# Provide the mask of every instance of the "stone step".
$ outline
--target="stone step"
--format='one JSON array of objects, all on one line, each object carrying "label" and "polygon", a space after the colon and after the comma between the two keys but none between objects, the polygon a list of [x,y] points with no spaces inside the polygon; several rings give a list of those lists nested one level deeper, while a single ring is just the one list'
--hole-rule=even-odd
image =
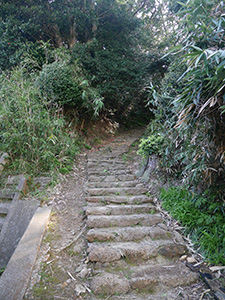
[{"label": "stone step", "polygon": [[134,181],[114,182],[92,182],[88,183],[87,187],[90,188],[108,188],[121,187],[119,188],[126,187],[134,187],[139,188],[143,187],[143,184],[138,182],[139,181],[135,180]]},{"label": "stone step", "polygon": [[118,157],[122,156],[127,149],[124,149],[125,150],[125,151],[122,149],[118,149],[115,151],[111,151],[113,152],[107,151],[98,151],[98,153],[89,154],[88,157],[88,161],[94,160],[98,160],[99,161],[101,157],[102,162],[103,161],[112,160],[116,158],[117,160],[118,158]]},{"label": "stone step", "polygon": [[99,157],[95,159],[93,159],[89,157],[87,159],[87,166],[89,166],[89,164],[101,165],[102,164],[116,164],[114,165],[120,164],[124,164],[127,162],[122,159],[117,159],[119,158],[115,159],[116,158],[112,159],[105,159],[102,157],[97,156]]},{"label": "stone step", "polygon": [[21,175],[17,175],[13,176],[8,176],[7,183],[5,184],[10,185],[18,185],[21,179]]},{"label": "stone step", "polygon": [[134,214],[147,213],[152,214],[156,212],[156,207],[150,204],[143,204],[141,205],[112,205],[96,206],[88,205],[85,212],[87,216],[88,215],[127,215]]},{"label": "stone step", "polygon": [[127,167],[126,163],[123,161],[119,161],[111,160],[103,161],[99,160],[101,161],[88,161],[87,166],[87,168],[104,168],[119,167],[123,167],[123,168]]},{"label": "stone step", "polygon": [[15,195],[15,191],[14,191],[11,189],[3,189],[1,190],[0,191],[0,199],[13,199],[14,195]]},{"label": "stone step", "polygon": [[148,203],[152,203],[153,199],[152,198],[145,195],[131,196],[120,196],[117,195],[113,196],[90,196],[85,198],[87,202],[91,202],[104,204],[111,203],[115,203],[123,205],[124,204],[139,204]]},{"label": "stone step", "polygon": [[116,170],[127,169],[129,166],[123,162],[124,163],[120,163],[114,164],[113,161],[108,161],[108,163],[104,163],[104,164],[100,162],[99,163],[95,162],[97,163],[89,163],[87,164],[88,170],[103,170],[105,169],[110,170],[114,169]]},{"label": "stone step", "polygon": [[152,226],[158,224],[162,222],[162,217],[158,214],[135,214],[131,215],[118,215],[120,216],[115,215],[109,216],[101,215],[95,216],[90,214],[87,218],[87,227],[92,228],[117,227],[116,226],[120,227],[141,226]]},{"label": "stone step", "polygon": [[113,188],[110,187],[106,188],[89,188],[88,191],[89,195],[92,196],[102,196],[119,195],[123,196],[134,195],[142,195],[147,193],[148,191],[148,189],[144,187],[137,188],[135,187],[115,187]]},{"label": "stone step", "polygon": [[7,215],[8,212],[11,205],[11,202],[3,202],[1,203],[0,204],[0,215]]},{"label": "stone step", "polygon": [[114,182],[118,182],[131,181],[136,180],[136,179],[135,175],[130,174],[124,175],[119,175],[113,174],[115,175],[109,175],[105,174],[103,175],[98,175],[100,176],[93,175],[89,175],[88,178],[89,182],[109,182],[113,181]]},{"label": "stone step", "polygon": [[87,240],[90,242],[104,242],[111,241],[115,242],[128,241],[138,241],[149,237],[153,240],[159,240],[157,239],[167,240],[172,238],[173,233],[158,226],[155,227],[139,226],[137,227],[114,228],[100,228],[90,229],[87,233]]},{"label": "stone step", "polygon": [[133,266],[130,270],[132,277],[130,280],[130,284],[132,289],[142,290],[147,288],[150,291],[160,291],[163,287],[165,291],[169,288],[173,287],[190,285],[196,281],[198,277],[198,274],[193,272],[182,263],[177,263],[172,265],[154,266],[143,266],[135,268]]},{"label": "stone step", "polygon": [[163,290],[165,295],[172,294],[171,289],[180,286],[185,286],[190,285],[198,279],[199,275],[193,272],[181,263],[177,263],[172,265],[148,266],[145,266],[139,269],[133,268],[127,272],[123,270],[118,274],[114,274],[107,272],[102,272],[98,275],[94,276],[91,282],[91,289],[95,294],[99,295],[103,293],[107,296],[117,294],[125,294],[129,292],[135,291],[139,292],[149,292],[148,296],[141,298],[142,299],[177,299],[175,298],[167,298],[159,296],[159,298],[153,296],[153,298],[149,298],[152,294],[157,293],[161,294]]},{"label": "stone step", "polygon": [[117,168],[119,169],[111,169],[113,170],[105,169],[96,169],[88,170],[88,176],[97,175],[102,176],[111,174],[109,175],[117,175],[115,176],[122,175],[127,175],[132,174],[132,170],[121,168]]},{"label": "stone step", "polygon": [[93,243],[89,244],[88,250],[88,257],[89,261],[102,263],[118,261],[122,259],[126,259],[129,262],[140,264],[141,262],[146,261],[153,259],[158,256],[165,260],[169,260],[171,261],[176,260],[187,252],[187,249],[185,245],[175,243],[170,240],[159,240],[149,241],[144,242],[131,242],[99,243]]}]

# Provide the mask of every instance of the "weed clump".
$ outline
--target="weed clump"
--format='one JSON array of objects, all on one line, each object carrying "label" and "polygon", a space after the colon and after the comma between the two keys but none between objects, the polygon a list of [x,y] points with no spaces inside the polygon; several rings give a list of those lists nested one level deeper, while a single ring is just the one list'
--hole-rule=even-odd
[{"label": "weed clump", "polygon": [[201,196],[195,193],[191,193],[188,189],[176,187],[172,187],[167,190],[163,189],[160,194],[160,198],[162,201],[162,207],[171,213],[172,216],[179,221],[185,228],[185,232],[189,234],[196,246],[196,247],[200,247],[200,250],[208,261],[215,264],[225,264],[225,259],[224,255],[225,249],[225,226],[224,222],[225,214],[225,208],[223,203],[215,201],[212,197],[210,201],[206,194],[206,193]]}]

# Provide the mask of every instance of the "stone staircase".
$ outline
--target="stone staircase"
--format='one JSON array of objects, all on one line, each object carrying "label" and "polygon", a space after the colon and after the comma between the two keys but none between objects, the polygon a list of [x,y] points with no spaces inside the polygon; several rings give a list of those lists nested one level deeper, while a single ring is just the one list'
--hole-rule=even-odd
[{"label": "stone staircase", "polygon": [[27,182],[26,178],[22,175],[17,175],[19,176],[13,176],[11,177],[9,176],[6,183],[4,188],[0,191],[0,232],[2,231],[5,221],[7,221],[7,215],[9,214],[10,206],[11,208],[13,202],[21,198],[22,194],[27,192],[26,191],[26,182]]},{"label": "stone staircase", "polygon": [[151,300],[170,299],[178,299],[175,287],[189,285],[197,280],[197,276],[178,259],[188,251],[182,238],[177,232],[170,231],[165,225],[161,216],[157,211],[145,185],[137,180],[132,170],[123,159],[123,154],[129,150],[129,146],[136,140],[132,136],[125,139],[119,138],[100,151],[88,155],[87,162],[88,184],[87,182],[86,212],[87,222],[88,260],[91,265],[93,277],[90,282],[90,287],[93,293],[92,299],[104,298],[109,299],[147,299]]},{"label": "stone staircase", "polygon": [[[6,267],[6,266],[15,250],[29,223],[40,203],[37,199],[28,199],[22,196],[28,193],[27,179],[22,175],[9,176],[6,180],[2,173],[4,173],[4,168],[8,161],[8,157],[9,157],[7,153],[0,153],[0,175],[2,176],[1,180],[0,199],[0,269]],[[33,180],[33,187],[38,188],[39,191],[44,190],[47,184],[51,181],[51,177],[38,177]]]}]

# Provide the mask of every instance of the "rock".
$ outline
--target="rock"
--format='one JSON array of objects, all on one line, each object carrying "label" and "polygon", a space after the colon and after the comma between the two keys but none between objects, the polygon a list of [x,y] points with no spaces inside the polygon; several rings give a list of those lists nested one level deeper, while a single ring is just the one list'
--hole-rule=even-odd
[{"label": "rock", "polygon": [[192,264],[197,263],[197,261],[192,255],[191,257],[187,257],[187,262]]},{"label": "rock", "polygon": [[87,276],[90,270],[86,267],[88,266],[85,266],[78,274],[79,277],[83,279]]},{"label": "rock", "polygon": [[182,261],[186,260],[187,259],[187,255],[182,255],[179,260]]},{"label": "rock", "polygon": [[122,293],[128,293],[131,288],[128,280],[125,276],[121,275],[117,275],[106,273],[102,274],[104,275],[99,275],[94,277],[91,283],[91,288],[95,294],[100,294],[104,293],[106,295],[112,295],[117,293],[121,294]]},{"label": "rock", "polygon": [[112,240],[116,237],[115,236],[112,232],[108,232],[108,233],[103,230],[101,231],[102,230],[97,231],[93,229],[91,229],[87,234],[87,238],[89,242],[100,241],[105,241]]},{"label": "rock", "polygon": [[82,294],[85,294],[86,293],[86,289],[83,285],[79,284],[76,284],[75,289],[76,295],[79,296]]},{"label": "rock", "polygon": [[158,286],[158,280],[157,280],[154,278],[149,278],[145,277],[147,278],[135,278],[131,280],[131,288],[135,290],[146,290],[146,289],[151,292],[153,292],[157,284]]},{"label": "rock", "polygon": [[162,229],[158,227],[155,227],[154,229],[153,227],[150,233],[150,237],[154,240],[161,239],[171,239],[172,235],[172,233],[170,231]]},{"label": "rock", "polygon": [[97,262],[109,262],[118,260],[122,257],[121,256],[120,252],[115,249],[107,247],[103,247],[99,246],[100,247],[92,247],[91,249],[88,257],[90,261]]},{"label": "rock", "polygon": [[159,254],[166,257],[167,258],[172,259],[180,256],[184,254],[187,250],[186,246],[179,244],[168,244],[170,245],[166,245],[160,248],[158,251]]},{"label": "rock", "polygon": [[78,266],[75,271],[77,273],[81,272],[86,266],[86,264],[82,264]]}]

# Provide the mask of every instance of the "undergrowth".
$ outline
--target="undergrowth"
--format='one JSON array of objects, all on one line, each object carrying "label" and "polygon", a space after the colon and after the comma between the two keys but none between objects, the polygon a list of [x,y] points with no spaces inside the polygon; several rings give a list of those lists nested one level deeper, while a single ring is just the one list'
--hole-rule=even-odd
[{"label": "undergrowth", "polygon": [[0,78],[1,87],[0,92],[0,97],[2,102],[1,109],[0,140],[0,151],[7,152],[10,156],[10,167],[18,172],[33,174],[38,174],[48,172],[54,169],[65,171],[65,169],[70,169],[72,165],[75,156],[79,150],[78,138],[70,136],[69,129],[65,129],[65,120],[61,112],[60,107],[56,106],[49,107],[49,102],[40,96],[38,88],[35,85],[35,74],[28,74],[25,69],[20,67],[12,71],[10,75],[3,74]]},{"label": "undergrowth", "polygon": [[160,196],[162,202],[162,206],[165,210],[169,211],[174,218],[181,222],[181,223],[185,228],[185,233],[190,235],[191,238],[195,245],[209,262],[215,264],[225,264],[225,225],[224,221],[225,217],[225,204],[219,201],[215,201],[214,197],[206,192],[202,195],[199,195],[195,193],[191,193],[188,189],[177,187],[172,187],[167,190],[162,189]]}]

